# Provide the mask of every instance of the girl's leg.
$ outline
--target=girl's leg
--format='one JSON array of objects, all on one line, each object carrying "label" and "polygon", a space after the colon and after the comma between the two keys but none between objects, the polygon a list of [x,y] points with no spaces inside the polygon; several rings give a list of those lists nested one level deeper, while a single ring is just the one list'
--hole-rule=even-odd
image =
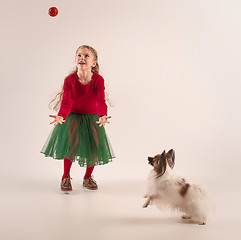
[{"label": "girl's leg", "polygon": [[65,158],[64,161],[64,173],[62,177],[62,179],[66,178],[70,178],[70,169],[72,165],[72,163],[70,159]]},{"label": "girl's leg", "polygon": [[[86,171],[83,182],[83,186],[90,190],[97,190],[98,188],[98,186],[96,182],[91,176],[94,169],[94,166],[91,166],[86,168]],[[93,160],[92,164],[95,164],[97,156],[97,151],[99,138],[98,135],[98,129],[97,131],[98,126],[94,120],[93,123],[93,132],[97,147],[94,152],[93,156],[94,162]]]},{"label": "girl's leg", "polygon": [[93,172],[94,166],[90,167],[88,167],[86,168],[86,172],[84,177],[83,184],[84,187],[90,190],[97,190],[98,188],[98,186],[96,182],[91,176],[92,172]]},{"label": "girl's leg", "polygon": [[85,174],[84,179],[86,179],[90,177],[91,177],[92,173],[94,169],[94,166],[90,166],[92,167],[87,167],[86,170]]},{"label": "girl's leg", "polygon": [[72,163],[70,159],[65,158],[64,161],[64,173],[62,177],[61,184],[61,190],[64,191],[72,191],[72,187],[70,177],[70,169],[72,165]]},{"label": "girl's leg", "polygon": [[[98,135],[97,128],[98,128],[97,124],[93,121],[93,130],[94,136],[96,143],[97,147],[98,145]],[[88,167],[86,168],[86,172],[84,178],[85,179],[86,179],[90,177],[91,177],[91,175],[94,169],[94,166],[90,166],[92,167]]]}]

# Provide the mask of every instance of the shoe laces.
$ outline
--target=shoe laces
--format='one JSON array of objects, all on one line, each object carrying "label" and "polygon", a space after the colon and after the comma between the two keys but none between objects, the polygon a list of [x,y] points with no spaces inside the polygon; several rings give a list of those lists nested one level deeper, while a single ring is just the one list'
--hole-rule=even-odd
[{"label": "shoe laces", "polygon": [[89,183],[90,182],[92,182],[96,183],[96,181],[92,178],[95,176],[92,176],[88,178]]},{"label": "shoe laces", "polygon": [[63,180],[65,184],[70,183],[72,179],[73,178],[64,178]]}]

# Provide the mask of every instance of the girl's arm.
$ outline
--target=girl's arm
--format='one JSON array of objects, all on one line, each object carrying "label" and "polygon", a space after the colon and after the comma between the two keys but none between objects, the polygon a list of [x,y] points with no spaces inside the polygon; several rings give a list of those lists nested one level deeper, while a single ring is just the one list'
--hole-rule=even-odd
[{"label": "girl's arm", "polygon": [[105,90],[104,79],[100,76],[99,80],[98,78],[97,92],[97,96],[99,107],[99,112],[98,117],[99,115],[99,121],[96,122],[100,125],[99,126],[100,128],[103,124],[104,127],[106,123],[109,123],[108,119],[112,118],[110,117],[112,116],[107,116],[107,108],[105,96]]},{"label": "girl's arm", "polygon": [[98,80],[97,87],[97,97],[99,108],[99,112],[98,117],[100,118],[102,116],[107,116],[107,108],[105,96],[105,89],[104,80],[100,75]]},{"label": "girl's arm", "polygon": [[68,82],[68,78],[66,78],[64,83],[63,90],[63,95],[60,109],[58,113],[58,116],[60,116],[64,119],[66,119],[70,112],[72,107],[72,100],[71,96],[72,90],[71,84]]}]

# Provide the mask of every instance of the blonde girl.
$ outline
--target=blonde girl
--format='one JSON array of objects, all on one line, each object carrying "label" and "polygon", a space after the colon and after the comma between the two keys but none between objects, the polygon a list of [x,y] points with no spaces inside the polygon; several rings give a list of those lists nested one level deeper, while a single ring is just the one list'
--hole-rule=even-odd
[{"label": "blonde girl", "polygon": [[105,97],[105,89],[103,77],[99,75],[98,55],[95,49],[86,45],[82,45],[77,49],[75,58],[76,70],[68,76],[65,79],[62,91],[56,95],[55,99],[50,103],[55,103],[53,110],[59,110],[57,115],[50,115],[54,120],[50,123],[55,125],[41,152],[46,156],[56,159],[64,159],[64,172],[61,181],[61,191],[72,191],[70,172],[72,162],[77,161],[81,167],[87,166],[83,182],[84,187],[91,190],[97,190],[98,186],[92,175],[95,165],[103,165],[109,163],[114,158],[114,154],[104,128],[105,124],[109,123],[110,116],[107,115],[107,107]]}]

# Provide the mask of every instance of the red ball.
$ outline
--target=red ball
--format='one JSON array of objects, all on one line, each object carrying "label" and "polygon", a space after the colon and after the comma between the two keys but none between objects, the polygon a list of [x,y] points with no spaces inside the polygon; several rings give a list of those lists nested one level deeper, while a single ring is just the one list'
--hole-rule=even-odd
[{"label": "red ball", "polygon": [[55,17],[58,13],[58,9],[55,7],[51,7],[50,9],[49,7],[48,13],[51,17]]}]

